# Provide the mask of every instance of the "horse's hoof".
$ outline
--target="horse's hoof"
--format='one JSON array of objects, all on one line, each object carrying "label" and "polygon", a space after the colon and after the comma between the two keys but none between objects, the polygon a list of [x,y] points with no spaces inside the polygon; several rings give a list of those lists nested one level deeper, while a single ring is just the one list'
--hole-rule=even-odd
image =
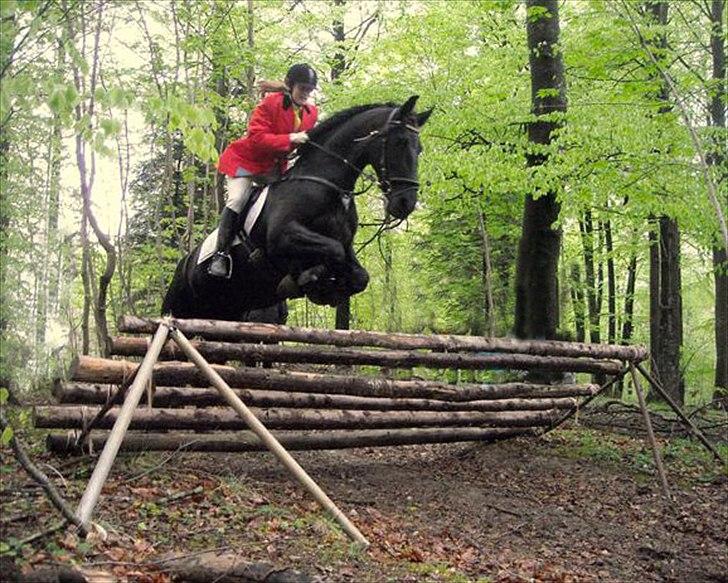
[{"label": "horse's hoof", "polygon": [[287,274],[278,284],[276,292],[278,297],[283,299],[290,298],[295,298],[303,296],[301,289],[291,274]]},{"label": "horse's hoof", "polygon": [[318,265],[303,272],[299,277],[297,281],[298,286],[305,291],[318,281],[323,274],[325,273],[326,269],[324,265]]}]

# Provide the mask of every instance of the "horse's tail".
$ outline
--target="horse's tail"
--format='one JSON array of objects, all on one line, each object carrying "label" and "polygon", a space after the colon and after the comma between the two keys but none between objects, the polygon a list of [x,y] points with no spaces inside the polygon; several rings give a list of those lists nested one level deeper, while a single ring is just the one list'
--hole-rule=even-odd
[{"label": "horse's tail", "polygon": [[165,295],[162,305],[161,312],[162,316],[172,315],[178,317],[184,317],[186,312],[186,306],[189,299],[190,290],[188,290],[186,274],[190,258],[192,253],[185,255],[178,263],[174,275]]}]

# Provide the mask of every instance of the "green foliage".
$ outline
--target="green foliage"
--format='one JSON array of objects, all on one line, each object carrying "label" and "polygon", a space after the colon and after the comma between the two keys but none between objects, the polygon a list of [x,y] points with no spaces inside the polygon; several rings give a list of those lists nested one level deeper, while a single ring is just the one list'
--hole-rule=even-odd
[{"label": "green foliage", "polygon": [[[634,342],[648,343],[647,222],[653,213],[677,217],[686,246],[683,273],[686,330],[683,357],[690,398],[699,401],[710,398],[713,361],[711,265],[707,253],[718,239],[718,226],[684,121],[660,99],[656,71],[631,27],[630,15],[647,39],[666,33],[669,46],[656,54],[678,84],[708,152],[720,153],[726,130],[703,127],[704,104],[722,85],[710,80],[709,27],[697,4],[679,3],[682,16],[658,28],[629,4],[593,0],[560,4],[561,45],[567,76],[568,112],[549,114],[564,124],[549,147],[529,144],[525,129],[533,120],[526,39],[526,21],[552,17],[544,9],[513,1],[292,3],[280,1],[254,3],[252,16],[246,3],[188,2],[105,5],[100,31],[102,59],[95,63],[79,32],[71,39],[69,21],[79,26],[83,3],[69,2],[67,13],[59,5],[36,2],[1,2],[0,61],[3,71],[0,105],[2,303],[3,339],[0,362],[13,378],[31,379],[48,372],[50,359],[62,358],[64,345],[77,351],[84,292],[80,277],[80,201],[77,176],[68,166],[75,161],[75,136],[100,155],[91,205],[100,214],[111,200],[121,205],[121,229],[113,237],[120,257],[110,290],[109,318],[125,313],[156,314],[177,259],[215,225],[219,203],[214,163],[225,144],[241,135],[257,96],[247,94],[249,71],[258,79],[280,79],[291,62],[310,61],[322,74],[318,102],[325,115],[361,102],[398,102],[418,93],[420,109],[436,108],[422,134],[420,205],[408,222],[363,246],[359,256],[372,275],[369,289],[352,299],[352,328],[413,331],[509,334],[513,319],[513,281],[524,197],[556,191],[562,206],[562,329],[573,332],[575,319],[567,275],[572,264],[584,265],[584,248],[578,225],[588,210],[596,224],[592,242],[597,267],[613,259],[617,276],[617,324],[624,323],[625,273],[633,255],[638,259]],[[361,227],[355,248],[373,238],[385,211],[376,194],[358,199]],[[299,300],[291,303],[291,324],[332,327],[334,311]],[[95,287],[105,258],[91,236]],[[336,43],[328,30],[337,18],[344,18],[347,37]],[[335,83],[328,80],[339,55],[348,66]],[[527,168],[527,154],[547,154],[548,164]],[[615,237],[610,253],[604,243],[606,221]],[[126,163],[124,146],[129,139],[128,175],[115,176]],[[606,326],[605,298],[599,318],[603,337]],[[100,74],[95,86],[87,82],[96,65]],[[540,91],[540,100],[555,96],[556,88]],[[101,170],[105,158],[113,157],[113,170]],[[73,66],[85,81],[77,85]],[[491,292],[494,313],[486,313]],[[252,22],[253,43],[246,40]]]},{"label": "green foliage", "polygon": [[0,445],[5,446],[9,445],[14,435],[13,427],[9,427],[4,428],[0,437]]},{"label": "green foliage", "polygon": [[[549,435],[548,439],[553,443],[560,454],[573,459],[588,459],[611,465],[618,465],[638,474],[654,472],[653,454],[646,441],[626,436],[583,428],[569,430],[560,430]],[[659,443],[662,459],[671,472],[687,483],[712,481],[721,475],[728,475],[728,467],[719,464],[698,440],[679,438],[672,438]],[[724,444],[718,447],[719,452],[726,458],[728,447]]]}]

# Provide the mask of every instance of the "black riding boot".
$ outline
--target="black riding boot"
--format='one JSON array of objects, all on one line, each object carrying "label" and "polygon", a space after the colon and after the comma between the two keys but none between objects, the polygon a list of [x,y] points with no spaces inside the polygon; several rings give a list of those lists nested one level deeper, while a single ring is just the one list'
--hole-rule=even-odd
[{"label": "black riding boot", "polygon": [[222,212],[218,228],[218,233],[217,250],[208,267],[208,273],[214,277],[230,279],[232,273],[232,261],[229,251],[234,239],[236,229],[238,225],[239,214],[228,207],[225,207]]}]

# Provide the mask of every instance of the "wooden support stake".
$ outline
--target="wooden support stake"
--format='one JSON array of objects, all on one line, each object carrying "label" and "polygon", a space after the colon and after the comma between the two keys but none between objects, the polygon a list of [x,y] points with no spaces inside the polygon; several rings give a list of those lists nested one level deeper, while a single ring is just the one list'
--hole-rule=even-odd
[{"label": "wooden support stake", "polygon": [[654,460],[656,466],[660,481],[662,492],[667,501],[671,499],[670,493],[658,447],[655,439],[651,421],[639,380],[633,364],[630,361],[629,365],[632,378],[635,385],[635,391],[637,395],[641,411],[644,419],[648,437],[652,449]]},{"label": "wooden support stake", "polygon": [[134,412],[152,374],[154,365],[157,360],[169,333],[169,328],[166,323],[161,323],[156,332],[149,349],[139,368],[134,381],[130,387],[119,415],[99,459],[76,511],[76,516],[87,529],[102,488],[106,480],[132,418]]},{"label": "wooden support stake", "polygon": [[721,455],[700,430],[682,410],[679,406],[649,372],[638,362],[636,367],[650,384],[670,406],[677,415],[688,427],[703,445],[713,454],[716,459],[722,463],[726,463]]},{"label": "wooden support stake", "polygon": [[124,398],[127,391],[136,378],[140,368],[140,363],[128,378],[124,380],[115,393],[109,397],[101,408],[90,422],[86,423],[82,430],[75,439],[77,447],[82,447],[84,443],[91,431],[113,406],[118,405]]},{"label": "wooden support stake", "polygon": [[313,496],[324,508],[330,512],[348,535],[354,540],[365,547],[369,547],[369,542],[357,528],[312,479],[308,475],[305,471],[255,416],[250,411],[247,407],[216,371],[212,368],[179,330],[171,327],[170,334],[187,355],[204,373],[213,385],[273,454],[278,458],[289,471]]},{"label": "wooden support stake", "polygon": [[581,403],[577,403],[573,408],[564,415],[549,426],[541,431],[541,435],[551,432],[562,425],[573,416],[581,409],[585,408],[591,401],[601,394],[608,388],[619,381],[625,376],[629,369],[625,367],[609,381],[602,385],[591,395],[584,399]]}]

